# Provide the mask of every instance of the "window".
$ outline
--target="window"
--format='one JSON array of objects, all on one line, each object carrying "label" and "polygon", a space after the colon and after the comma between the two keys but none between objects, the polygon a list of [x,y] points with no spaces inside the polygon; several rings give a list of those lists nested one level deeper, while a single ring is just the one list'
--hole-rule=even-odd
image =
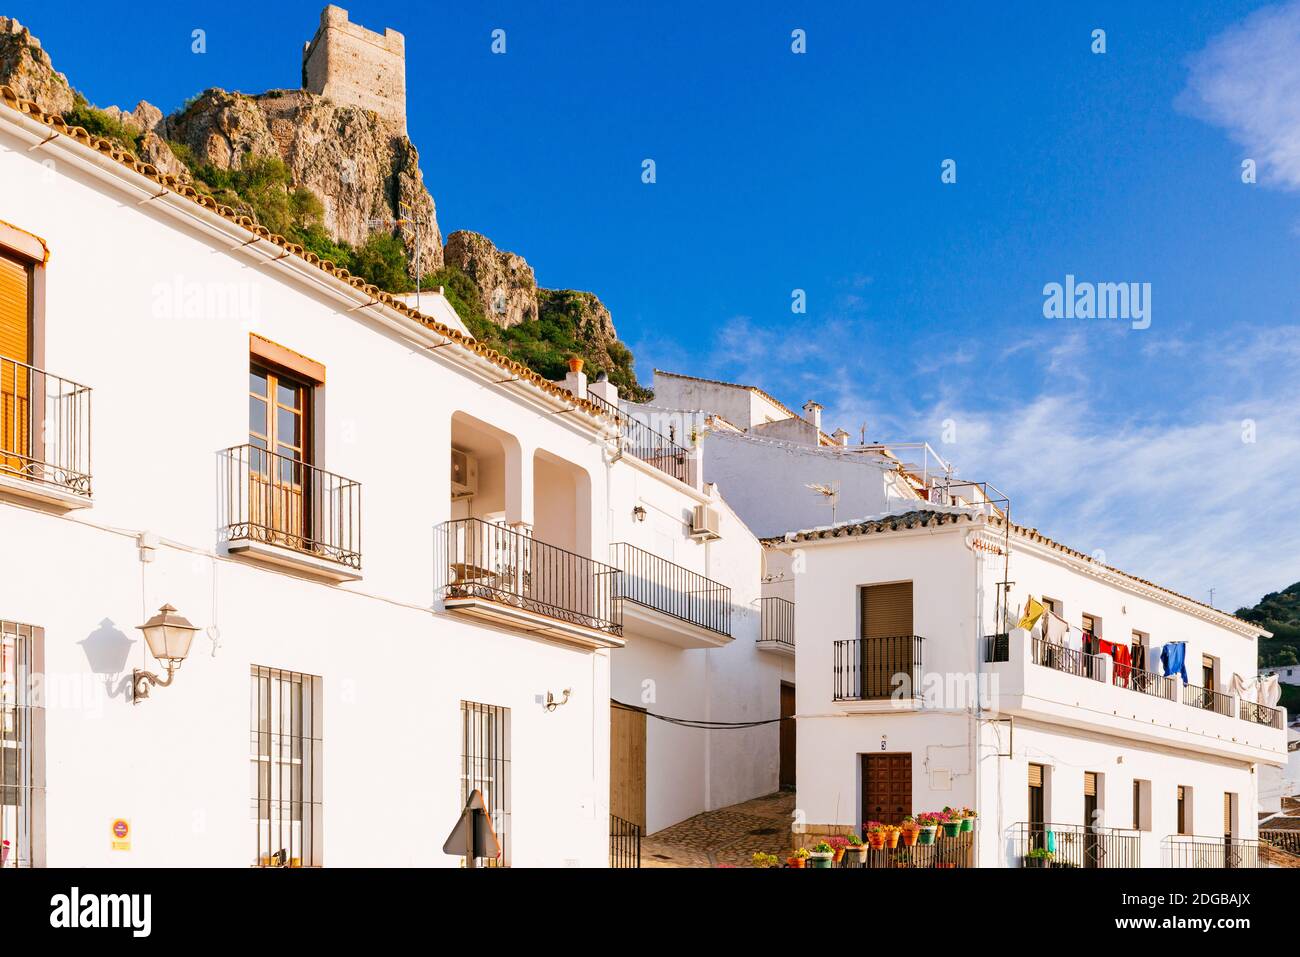
[{"label": "window", "polygon": [[32,319],[32,264],[0,251],[0,470],[23,473],[32,457],[31,442],[32,432],[30,419],[34,411],[31,405]]},{"label": "window", "polygon": [[1152,827],[1150,814],[1151,802],[1151,782],[1147,780],[1133,780],[1132,799],[1132,829],[1143,831],[1150,831]]},{"label": "window", "polygon": [[251,813],[255,832],[254,867],[312,867],[322,865],[322,756],[321,678],[262,666],[251,667],[250,732]]},{"label": "window", "polygon": [[1185,786],[1177,786],[1177,834],[1182,835],[1192,835],[1191,823],[1192,817],[1192,788]]},{"label": "window", "polygon": [[34,626],[0,621],[0,843],[0,868],[44,866],[44,710],[32,693],[42,685],[44,630]]},{"label": "window", "polygon": [[252,524],[270,532],[275,543],[297,547],[302,540],[310,538],[310,485],[304,464],[310,465],[312,457],[309,436],[311,385],[255,362],[250,367],[249,410],[249,478],[251,486],[248,497]]},{"label": "window", "polygon": [[1081,627],[1086,637],[1101,638],[1101,619],[1089,614],[1085,614],[1081,616]]},{"label": "window", "polygon": [[487,866],[508,866],[510,858],[510,709],[461,700],[462,725],[461,808],[465,805],[472,791],[478,789],[482,795],[501,848],[501,858],[497,861],[484,861]]},{"label": "window", "polygon": [[1028,819],[1031,835],[1031,845],[1035,848],[1047,846],[1044,827],[1046,812],[1045,787],[1046,771],[1042,764],[1029,763],[1028,768]]},{"label": "window", "polygon": [[1235,832],[1234,821],[1237,802],[1237,794],[1225,791],[1223,798],[1223,834],[1226,840],[1230,842],[1234,836]]}]

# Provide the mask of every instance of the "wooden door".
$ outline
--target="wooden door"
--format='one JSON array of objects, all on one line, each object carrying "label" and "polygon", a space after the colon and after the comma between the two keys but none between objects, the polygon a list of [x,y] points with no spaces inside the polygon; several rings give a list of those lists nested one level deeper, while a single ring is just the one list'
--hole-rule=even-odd
[{"label": "wooden door", "polygon": [[644,710],[611,702],[610,811],[612,815],[639,826],[644,834],[646,826],[646,714]]},{"label": "wooden door", "polygon": [[912,754],[908,753],[862,754],[862,805],[864,821],[879,821],[887,824],[900,825],[904,817],[912,813]]},{"label": "wooden door", "polygon": [[31,327],[30,268],[24,264],[0,254],[0,469],[23,472],[31,457],[31,372],[28,366],[31,360]]},{"label": "wooden door", "polygon": [[249,523],[260,530],[265,540],[295,548],[304,548],[311,540],[310,493],[306,466],[309,462],[308,415],[311,387],[280,372],[254,364],[250,370],[249,413],[249,442],[251,446],[249,466]]},{"label": "wooden door", "polygon": [[795,685],[782,681],[780,688],[780,755],[779,786],[784,789],[796,787],[796,754]]}]

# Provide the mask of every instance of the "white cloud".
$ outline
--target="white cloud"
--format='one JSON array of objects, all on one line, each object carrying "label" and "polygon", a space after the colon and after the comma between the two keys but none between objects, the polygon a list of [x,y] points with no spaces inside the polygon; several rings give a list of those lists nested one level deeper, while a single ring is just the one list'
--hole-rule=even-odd
[{"label": "white cloud", "polygon": [[1300,54],[1300,1],[1258,10],[1240,23],[1211,39],[1207,47],[1191,59],[1188,85],[1179,98],[1179,105],[1213,124],[1223,127],[1259,165],[1259,183],[1274,183],[1290,190],[1300,189]]}]

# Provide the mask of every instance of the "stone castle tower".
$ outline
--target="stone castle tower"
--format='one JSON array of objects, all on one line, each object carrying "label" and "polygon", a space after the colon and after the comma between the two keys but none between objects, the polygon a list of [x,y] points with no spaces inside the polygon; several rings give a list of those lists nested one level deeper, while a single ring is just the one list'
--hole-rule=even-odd
[{"label": "stone castle tower", "polygon": [[371,110],[398,127],[406,136],[405,64],[404,35],[388,28],[381,35],[350,22],[347,10],[330,4],[322,12],[319,26],[313,39],[304,45],[302,67],[302,85],[304,90],[327,97],[336,103]]}]

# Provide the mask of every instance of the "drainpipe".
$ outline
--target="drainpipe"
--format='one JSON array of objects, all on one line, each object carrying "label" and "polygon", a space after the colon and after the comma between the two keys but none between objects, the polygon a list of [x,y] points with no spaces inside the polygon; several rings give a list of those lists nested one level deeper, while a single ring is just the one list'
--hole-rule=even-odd
[{"label": "drainpipe", "polygon": [[[966,543],[973,556],[975,576],[974,598],[976,638],[975,647],[975,674],[976,678],[973,729],[974,744],[972,753],[974,770],[975,805],[979,808],[981,797],[980,791],[982,756],[982,672],[983,656],[981,652],[982,637],[983,564],[979,550],[973,547],[978,537],[978,531],[967,534]],[[978,868],[980,864],[980,843],[978,839],[974,843],[974,866]]]}]

